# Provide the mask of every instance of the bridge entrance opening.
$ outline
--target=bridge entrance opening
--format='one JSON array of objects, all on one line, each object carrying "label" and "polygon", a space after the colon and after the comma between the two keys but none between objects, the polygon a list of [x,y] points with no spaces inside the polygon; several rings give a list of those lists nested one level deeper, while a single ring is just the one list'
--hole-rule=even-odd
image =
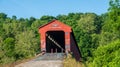
[{"label": "bridge entrance opening", "polygon": [[46,34],[46,52],[49,53],[53,52],[53,53],[57,52],[55,53],[60,53],[65,52],[65,32],[63,31],[47,31]]}]

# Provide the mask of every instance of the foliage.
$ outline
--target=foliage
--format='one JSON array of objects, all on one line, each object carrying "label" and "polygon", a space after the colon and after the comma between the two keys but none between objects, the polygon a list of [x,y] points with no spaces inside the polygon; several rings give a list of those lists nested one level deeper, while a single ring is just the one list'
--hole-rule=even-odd
[{"label": "foliage", "polygon": [[102,36],[100,43],[102,45],[106,44],[110,42],[119,38],[120,38],[120,34],[119,36],[120,32],[119,29],[120,31],[120,1],[118,0],[112,0],[109,2],[110,6],[109,9],[107,15],[108,13],[108,15],[104,21],[104,25],[103,23],[101,38]]},{"label": "foliage", "polygon": [[79,62],[76,61],[75,58],[73,58],[69,53],[68,57],[65,58],[63,63],[64,67],[85,67],[83,63]]},{"label": "foliage", "polygon": [[[16,40],[15,49],[16,56],[15,54],[16,59],[26,58],[29,57],[33,56],[38,49],[39,45],[38,47],[37,43],[38,45],[37,40],[35,37],[35,33],[34,35],[33,31],[26,31],[24,32],[23,32],[16,36]],[[24,38],[23,39],[23,37],[24,37]],[[34,48],[34,49],[33,50],[33,48]],[[19,50],[18,51],[18,49],[19,49]]]},{"label": "foliage", "polygon": [[39,43],[40,45],[39,40],[39,36],[35,29],[32,29],[31,24],[32,26],[33,22],[37,21],[36,20],[34,17],[30,17],[29,21],[28,19],[21,18],[19,19],[18,20],[16,16],[14,16],[11,18],[7,17],[7,15],[3,13],[0,13],[0,22],[1,20],[0,25],[0,64],[9,63],[14,62],[20,59],[28,58],[33,56],[39,52],[40,52]]},{"label": "foliage", "polygon": [[[59,15],[55,17],[53,16],[44,15],[39,19],[33,17],[27,18],[17,18],[16,16],[8,17],[7,18],[7,14],[3,13],[0,13],[0,64],[14,62],[18,60],[27,58],[31,57],[40,52],[40,46],[39,48],[40,42],[40,37],[38,33],[38,29],[41,25],[45,24],[54,19],[58,19],[59,21],[63,22],[68,25],[71,26],[73,31],[78,45],[81,52],[83,61],[87,63],[85,64],[90,66],[89,67],[112,67],[119,67],[120,59],[119,55],[120,56],[119,52],[120,52],[119,46],[120,42],[120,0],[110,0],[109,5],[110,3],[110,6],[107,12],[101,15],[98,15],[94,13],[70,13],[67,15]],[[70,61],[74,61],[69,63],[72,63],[77,64],[75,61],[75,60],[70,60]],[[68,60],[67,58],[68,62],[69,62],[69,58]]]},{"label": "foliage", "polygon": [[94,59],[91,64],[92,65],[94,65],[91,67],[119,67],[120,65],[120,52],[119,54],[120,50],[120,40],[115,40],[117,41],[114,41],[109,44],[102,46],[98,47],[96,51],[94,51]]}]

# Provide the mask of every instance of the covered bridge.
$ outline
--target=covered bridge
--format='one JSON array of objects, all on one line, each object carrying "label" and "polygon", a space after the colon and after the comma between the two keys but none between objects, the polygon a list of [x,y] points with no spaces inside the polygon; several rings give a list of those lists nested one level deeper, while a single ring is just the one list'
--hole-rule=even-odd
[{"label": "covered bridge", "polygon": [[41,50],[42,52],[51,53],[51,52],[56,53],[54,52],[60,53],[65,52],[63,53],[69,52],[73,53],[73,55],[77,60],[81,60],[81,54],[80,52],[74,36],[72,29],[70,26],[66,25],[63,23],[57,20],[54,20],[40,27],[39,28],[39,32],[41,36],[40,37],[41,45],[40,43]]}]

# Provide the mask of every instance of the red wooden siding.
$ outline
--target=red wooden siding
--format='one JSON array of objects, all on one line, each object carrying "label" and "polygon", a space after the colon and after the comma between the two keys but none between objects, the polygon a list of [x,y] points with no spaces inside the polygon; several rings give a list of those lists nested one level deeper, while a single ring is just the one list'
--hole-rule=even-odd
[{"label": "red wooden siding", "polygon": [[50,22],[49,23],[44,25],[40,27],[39,28],[39,32],[41,36],[40,35],[41,40],[40,38],[41,44],[40,43],[41,51],[45,51],[46,53],[46,35],[47,31],[62,31],[65,33],[65,37],[64,35],[65,39],[65,50],[69,52],[73,52],[73,54],[74,54],[76,59],[80,59],[81,55],[78,48],[77,43],[75,43],[75,39],[74,38],[72,33],[71,35],[72,31],[72,30],[70,26],[68,26],[57,20],[54,20]]}]

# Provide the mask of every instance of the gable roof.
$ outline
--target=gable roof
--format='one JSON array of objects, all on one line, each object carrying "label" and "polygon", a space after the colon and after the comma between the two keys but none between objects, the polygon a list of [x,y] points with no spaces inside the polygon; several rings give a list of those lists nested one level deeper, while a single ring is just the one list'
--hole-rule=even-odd
[{"label": "gable roof", "polygon": [[44,27],[56,21],[59,22],[64,25],[70,28],[71,28],[71,27],[65,24],[60,22],[61,21],[55,20],[53,20],[49,22],[48,23],[43,25],[39,27],[39,29]]}]

